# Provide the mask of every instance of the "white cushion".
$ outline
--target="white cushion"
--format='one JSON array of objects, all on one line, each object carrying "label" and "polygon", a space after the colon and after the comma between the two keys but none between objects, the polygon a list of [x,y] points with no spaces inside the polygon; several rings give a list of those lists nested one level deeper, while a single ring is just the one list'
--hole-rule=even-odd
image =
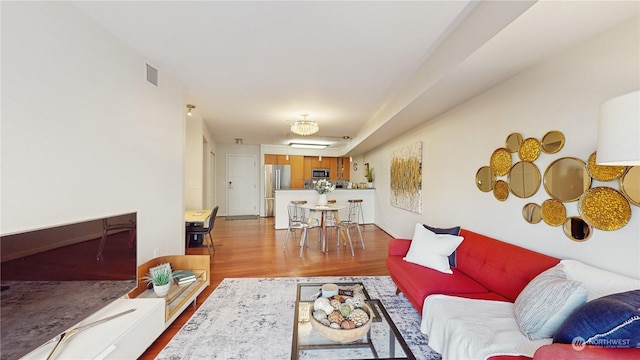
[{"label": "white cushion", "polygon": [[567,259],[559,262],[564,265],[564,269],[568,279],[582,282],[587,290],[587,302],[607,295],[638,289],[640,289],[640,280],[628,277],[588,265],[576,260]]},{"label": "white cushion", "polygon": [[563,322],[576,308],[586,302],[587,292],[581,282],[567,279],[561,263],[541,273],[532,280],[527,285],[518,296],[514,303],[514,309],[517,323],[522,333],[532,340],[552,337]]},{"label": "white cushion", "polygon": [[437,234],[427,229],[421,224],[417,223],[415,228],[413,238],[409,249],[404,259],[405,261],[427,267],[444,273],[451,274],[453,273],[449,265],[448,256],[455,251],[459,244],[463,241],[463,237],[459,236],[443,234]]}]

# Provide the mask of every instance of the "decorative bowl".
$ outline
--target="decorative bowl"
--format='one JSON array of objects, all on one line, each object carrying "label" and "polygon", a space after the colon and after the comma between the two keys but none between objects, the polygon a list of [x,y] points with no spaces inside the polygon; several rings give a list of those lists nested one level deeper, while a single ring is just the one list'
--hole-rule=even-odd
[{"label": "decorative bowl", "polygon": [[363,337],[370,329],[374,316],[372,309],[366,304],[362,308],[369,316],[369,320],[362,326],[352,329],[337,329],[326,326],[314,318],[313,314],[314,308],[313,304],[310,304],[310,311],[309,318],[313,329],[321,335],[329,339],[343,343],[353,342]]}]

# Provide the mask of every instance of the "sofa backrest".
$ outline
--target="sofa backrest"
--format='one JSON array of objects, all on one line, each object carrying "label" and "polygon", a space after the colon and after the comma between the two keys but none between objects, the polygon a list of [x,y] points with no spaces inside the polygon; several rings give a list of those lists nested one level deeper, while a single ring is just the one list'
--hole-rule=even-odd
[{"label": "sofa backrest", "polygon": [[465,237],[456,251],[457,269],[478,282],[489,290],[514,301],[525,286],[536,276],[543,271],[557,264],[560,260],[556,258],[539,253],[511,244],[500,241],[462,228],[459,235]]}]

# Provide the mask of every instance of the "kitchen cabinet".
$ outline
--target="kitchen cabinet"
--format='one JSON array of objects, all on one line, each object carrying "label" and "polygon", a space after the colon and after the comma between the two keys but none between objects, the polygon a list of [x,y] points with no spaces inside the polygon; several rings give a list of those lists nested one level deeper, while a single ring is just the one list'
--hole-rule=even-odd
[{"label": "kitchen cabinet", "polygon": [[[291,165],[291,189],[303,189],[305,176],[304,156],[300,155],[289,155],[287,160],[287,155],[265,154],[264,157],[264,161],[265,165]],[[309,172],[310,175],[310,169]]]},{"label": "kitchen cabinet", "polygon": [[286,155],[266,154],[264,156],[264,161],[265,165],[290,165],[290,160],[286,158],[288,157]]},{"label": "kitchen cabinet", "polygon": [[338,158],[332,157],[330,159],[329,157],[330,167],[329,165],[330,173],[330,180],[335,180],[340,179],[341,173],[338,168]]},{"label": "kitchen cabinet", "polygon": [[289,160],[291,167],[291,189],[304,189],[304,156],[300,155],[289,155]]},{"label": "kitchen cabinet", "polygon": [[277,155],[273,154],[265,154],[264,157],[264,161],[265,165],[277,165]]}]

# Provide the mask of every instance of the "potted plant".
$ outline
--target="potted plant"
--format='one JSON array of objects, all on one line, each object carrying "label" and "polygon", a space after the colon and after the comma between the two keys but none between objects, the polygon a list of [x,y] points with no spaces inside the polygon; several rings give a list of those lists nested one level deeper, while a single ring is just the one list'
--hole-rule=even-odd
[{"label": "potted plant", "polygon": [[152,283],[154,292],[158,297],[164,297],[168,292],[170,288],[170,283],[173,277],[172,270],[168,263],[159,265],[150,269],[148,274],[142,278],[148,283]]},{"label": "potted plant", "polygon": [[374,177],[373,173],[375,168],[369,167],[368,166],[365,172],[365,176],[368,182],[368,188],[373,188],[373,183]]}]

